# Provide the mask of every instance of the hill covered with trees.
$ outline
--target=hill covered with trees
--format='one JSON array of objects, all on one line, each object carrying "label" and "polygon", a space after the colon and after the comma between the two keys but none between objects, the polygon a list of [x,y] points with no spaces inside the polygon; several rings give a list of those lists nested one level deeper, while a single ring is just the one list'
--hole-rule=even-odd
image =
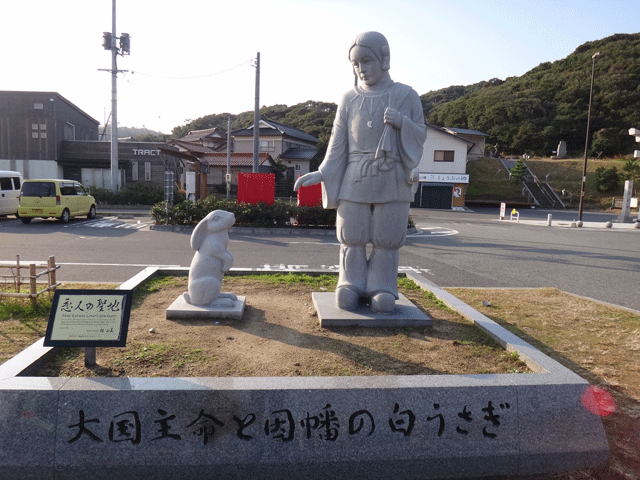
[{"label": "hill covered with trees", "polygon": [[[553,62],[545,62],[520,77],[511,77],[504,80],[494,79],[467,86],[454,86],[420,95],[428,124],[439,126],[475,129],[489,134],[488,145],[497,145],[500,152],[511,154],[530,153],[549,156],[561,140],[566,141],[569,153],[579,155],[584,149],[593,53],[602,52],[595,62],[594,89],[591,124],[592,139],[591,144],[592,155],[612,156],[631,153],[636,145],[627,130],[632,127],[640,128],[640,34],[619,34],[582,45],[566,58]],[[301,129],[319,138],[321,142],[317,158],[322,158],[330,133],[337,106],[333,103],[310,101],[291,106],[279,105],[260,108],[260,116]],[[250,126],[253,122],[253,110],[235,115],[227,113],[208,115],[173,129],[172,137],[177,138],[186,135],[189,131],[217,127],[227,130],[227,119],[231,116],[233,130]]]},{"label": "hill covered with trees", "polygon": [[627,153],[633,149],[634,139],[628,135],[628,128],[640,125],[640,34],[619,34],[597,41],[585,43],[564,59],[552,63],[546,62],[519,77],[512,77],[503,81],[496,79],[466,87],[453,87],[421,95],[428,123],[441,126],[476,129],[490,134],[489,142],[498,144],[499,150],[511,153],[534,153],[549,156],[561,140],[566,140],[568,151],[579,152],[584,150],[593,54],[598,51],[602,54],[595,62],[591,125],[592,139],[591,154],[610,156]]}]

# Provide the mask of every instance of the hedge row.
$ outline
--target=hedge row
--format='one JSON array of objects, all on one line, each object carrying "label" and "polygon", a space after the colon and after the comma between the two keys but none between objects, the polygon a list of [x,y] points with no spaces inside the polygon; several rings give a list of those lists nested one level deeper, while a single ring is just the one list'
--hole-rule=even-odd
[{"label": "hedge row", "polygon": [[319,206],[315,207],[299,206],[276,199],[272,205],[261,202],[257,204],[239,204],[235,200],[219,199],[214,196],[210,196],[203,200],[186,200],[169,207],[167,222],[167,207],[164,201],[153,205],[150,213],[156,224],[195,225],[210,212],[218,209],[232,212],[235,216],[235,226],[266,227],[308,226],[323,227],[330,227],[335,226],[336,218],[336,210],[327,210]]},{"label": "hedge row", "polygon": [[100,188],[93,186],[88,187],[89,192],[96,200],[97,204],[120,205],[153,205],[164,200],[164,191],[162,187],[157,187],[142,183],[134,183],[123,186],[118,192],[114,193],[110,189]]}]

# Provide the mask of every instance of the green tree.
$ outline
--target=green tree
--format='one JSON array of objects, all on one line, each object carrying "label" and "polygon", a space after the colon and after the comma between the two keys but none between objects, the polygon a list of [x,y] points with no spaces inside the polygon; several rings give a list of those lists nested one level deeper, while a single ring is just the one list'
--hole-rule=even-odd
[{"label": "green tree", "polygon": [[598,157],[602,155],[607,156],[612,156],[620,152],[622,144],[621,140],[622,136],[619,128],[603,128],[594,133],[590,151],[593,156]]},{"label": "green tree", "polygon": [[513,182],[520,182],[524,180],[526,173],[526,167],[523,159],[519,159],[514,166],[510,171],[511,176],[510,177]]},{"label": "green tree", "polygon": [[601,166],[596,169],[594,174],[596,183],[596,187],[599,191],[603,193],[610,192],[617,190],[620,186],[620,174],[615,166],[610,168],[608,168]]}]

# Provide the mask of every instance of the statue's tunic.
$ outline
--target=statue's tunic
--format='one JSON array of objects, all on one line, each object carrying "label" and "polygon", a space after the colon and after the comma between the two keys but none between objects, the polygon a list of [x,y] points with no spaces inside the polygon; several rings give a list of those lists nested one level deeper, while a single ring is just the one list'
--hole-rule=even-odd
[{"label": "statue's tunic", "polygon": [[[413,198],[410,177],[411,171],[420,163],[426,134],[426,130],[421,102],[416,92],[408,86],[398,83],[393,84],[383,92],[368,92],[356,87],[345,94],[339,104],[326,156],[319,168],[323,178],[323,207],[337,208],[339,200],[371,204],[398,202],[411,202]],[[402,128],[396,129],[383,123],[384,112],[388,107],[395,108],[403,115]]]}]

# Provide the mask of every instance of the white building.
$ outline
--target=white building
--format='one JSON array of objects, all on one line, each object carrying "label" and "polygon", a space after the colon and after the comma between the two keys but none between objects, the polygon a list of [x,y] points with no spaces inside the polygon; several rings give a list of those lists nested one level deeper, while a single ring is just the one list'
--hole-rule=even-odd
[{"label": "white building", "polygon": [[418,167],[420,173],[418,189],[412,207],[447,209],[464,207],[466,190],[470,178],[466,173],[467,153],[473,146],[473,142],[435,126],[427,125],[427,136],[421,161]]}]

